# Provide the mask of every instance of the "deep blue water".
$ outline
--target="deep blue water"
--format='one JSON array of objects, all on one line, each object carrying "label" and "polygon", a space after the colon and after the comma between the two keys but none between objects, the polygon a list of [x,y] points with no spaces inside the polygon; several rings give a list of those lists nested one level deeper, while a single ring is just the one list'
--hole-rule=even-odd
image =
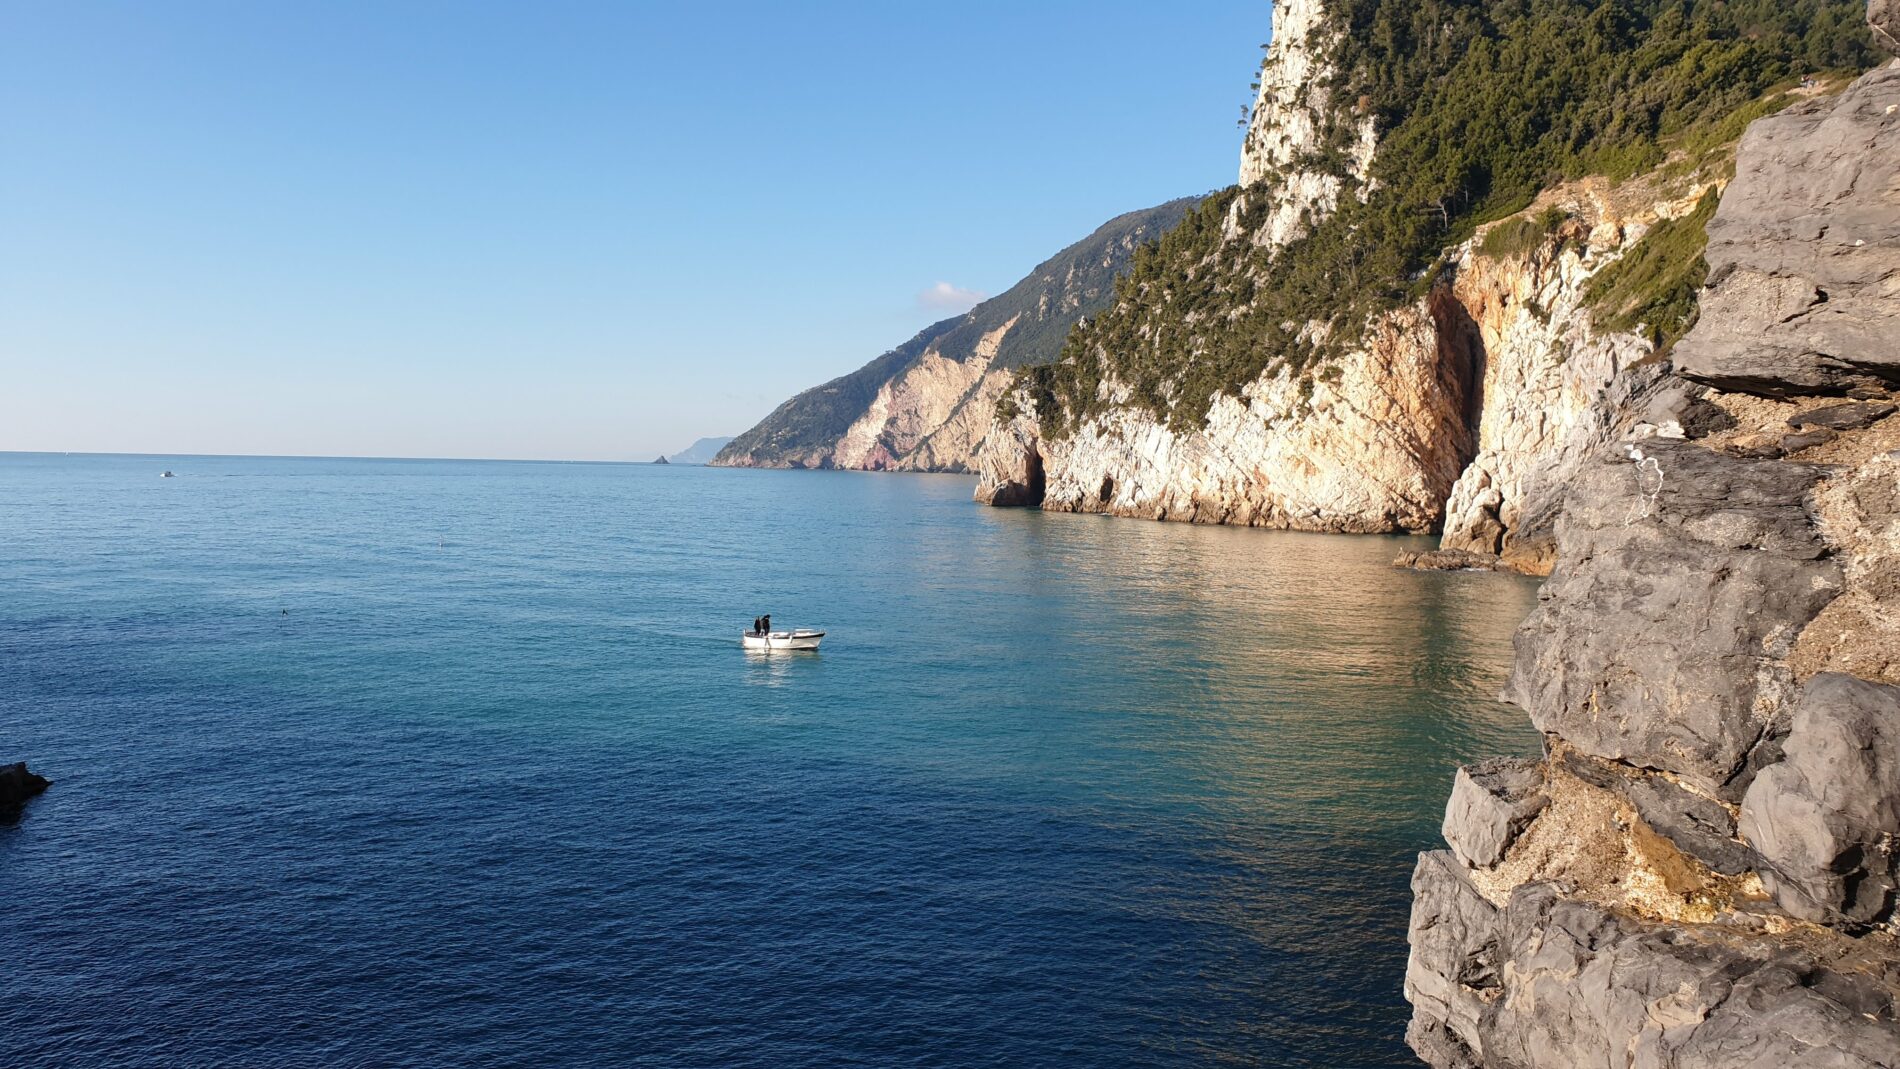
[{"label": "deep blue water", "polygon": [[[0,454],[0,760],[26,759],[57,782],[0,841],[0,1064],[87,1066],[1406,1066],[1400,990],[1412,855],[1432,845],[1451,769],[1459,760],[1536,745],[1523,716],[1492,701],[1534,587],[1514,579],[1394,571],[1399,539],[1296,535],[977,508],[965,479],[595,465]],[[778,624],[829,627],[820,655],[745,655],[737,632],[766,610]]]}]

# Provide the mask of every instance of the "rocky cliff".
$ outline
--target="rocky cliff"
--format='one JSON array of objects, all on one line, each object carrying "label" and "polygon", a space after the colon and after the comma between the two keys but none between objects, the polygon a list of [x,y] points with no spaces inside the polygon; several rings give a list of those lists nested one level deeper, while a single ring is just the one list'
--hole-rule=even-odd
[{"label": "rocky cliff", "polygon": [[1126,402],[1129,389],[1117,383],[1115,402],[1068,434],[1048,435],[1036,407],[1024,403],[979,452],[977,498],[995,505],[1039,504],[1043,509],[1326,531],[1445,531],[1444,546],[1504,560],[1523,571],[1548,571],[1557,503],[1578,462],[1616,428],[1629,405],[1655,387],[1655,341],[1640,329],[1603,329],[1592,318],[1593,281],[1636,249],[1659,223],[1689,219],[1727,174],[1725,143],[1685,168],[1684,160],[1620,183],[1597,177],[1563,184],[1449,252],[1436,285],[1416,301],[1375,318],[1356,343],[1315,376],[1276,366],[1231,395],[1216,396],[1201,426],[1184,429]]},{"label": "rocky cliff", "polygon": [[1113,279],[1141,243],[1159,236],[1196,202],[1187,198],[1115,218],[1044,263],[1008,291],[959,316],[937,323],[858,370],[797,395],[718,452],[715,466],[889,470],[966,471],[1014,368],[1054,360],[1069,329],[1081,318],[1098,312],[1111,299]]},{"label": "rocky cliff", "polygon": [[[1333,531],[1444,531],[1444,546],[1528,572],[1549,571],[1561,494],[1584,457],[1624,428],[1660,387],[1659,360],[1691,317],[1708,196],[1726,180],[1742,119],[1841,85],[1785,76],[1840,57],[1865,57],[1836,23],[1850,3],[1694,5],[1691,22],[1667,4],[1598,5],[1292,0],[1274,6],[1274,32],[1241,157],[1240,185],[1205,202],[1156,247],[1137,255],[1112,307],[1076,331],[1058,363],[1018,373],[977,453],[978,501],[1070,511]],[[1714,48],[1746,60],[1747,76],[1684,75]],[[1550,79],[1537,94],[1499,73],[1498,55]],[[1632,92],[1654,106],[1633,124],[1624,101]]]},{"label": "rocky cliff", "polygon": [[[1900,609],[1900,285],[1900,63],[1750,125],[1708,233],[1701,318],[1634,403],[1610,410],[1604,442],[1576,463],[1555,528],[1556,569],[1521,634],[1506,698],[1525,708],[1548,742],[1540,759],[1486,762],[1458,772],[1443,826],[1449,849],[1420,856],[1405,990],[1415,1009],[1408,1040],[1430,1064],[1446,1067],[1900,1066],[1900,917]],[[1877,0],[1869,19],[1894,44],[1895,8]]]}]

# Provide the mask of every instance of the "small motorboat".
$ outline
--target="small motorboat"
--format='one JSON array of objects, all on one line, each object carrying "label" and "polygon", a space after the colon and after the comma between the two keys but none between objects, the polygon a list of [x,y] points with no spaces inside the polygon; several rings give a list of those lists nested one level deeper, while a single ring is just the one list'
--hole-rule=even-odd
[{"label": "small motorboat", "polygon": [[791,631],[751,632],[742,632],[742,644],[748,650],[817,650],[825,632],[821,630],[805,629],[796,629]]},{"label": "small motorboat", "polygon": [[160,478],[171,478],[175,477],[173,472],[169,470],[165,470],[161,472]]}]

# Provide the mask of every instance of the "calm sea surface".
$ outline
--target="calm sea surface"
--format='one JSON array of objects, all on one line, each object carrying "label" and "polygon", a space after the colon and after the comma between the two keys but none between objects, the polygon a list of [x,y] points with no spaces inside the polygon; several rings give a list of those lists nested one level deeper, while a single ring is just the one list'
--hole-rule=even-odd
[{"label": "calm sea surface", "polygon": [[[557,464],[0,455],[0,761],[24,759],[57,781],[0,840],[0,1064],[12,1066],[1407,1066],[1400,990],[1412,855],[1433,845],[1451,768],[1462,759],[1536,746],[1524,716],[1492,701],[1535,587],[1513,578],[1405,573],[1387,565],[1406,540],[1281,534],[977,508],[967,479]],[[768,610],[777,624],[828,627],[822,654],[746,655],[737,633]]]}]

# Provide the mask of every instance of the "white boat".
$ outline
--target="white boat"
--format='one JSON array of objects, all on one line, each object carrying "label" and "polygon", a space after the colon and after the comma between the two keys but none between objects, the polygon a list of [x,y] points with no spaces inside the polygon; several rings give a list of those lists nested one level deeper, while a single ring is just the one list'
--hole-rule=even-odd
[{"label": "white boat", "polygon": [[173,472],[169,470],[163,470],[160,476],[162,478],[173,478],[174,476]]},{"label": "white boat", "polygon": [[774,631],[766,633],[742,632],[742,643],[747,650],[817,650],[825,631],[808,629],[797,629],[789,631]]}]

